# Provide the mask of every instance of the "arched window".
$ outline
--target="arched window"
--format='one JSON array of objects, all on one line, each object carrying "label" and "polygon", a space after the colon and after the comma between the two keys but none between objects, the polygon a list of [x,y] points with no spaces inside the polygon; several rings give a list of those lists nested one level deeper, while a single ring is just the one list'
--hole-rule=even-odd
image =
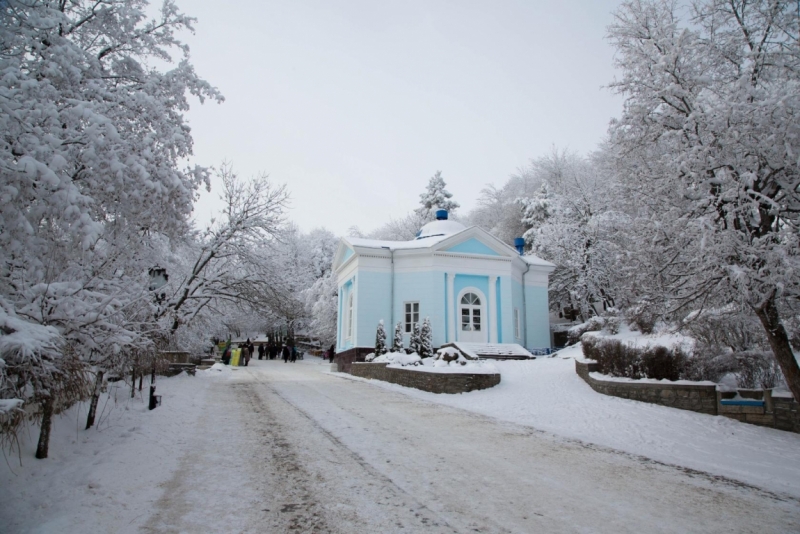
[{"label": "arched window", "polygon": [[349,340],[353,338],[353,316],[354,296],[352,292],[349,295],[347,303],[345,329],[345,338]]},{"label": "arched window", "polygon": [[467,293],[462,296],[460,303],[461,319],[461,331],[473,331],[478,332],[482,330],[481,325],[481,302],[479,297],[473,293]]}]

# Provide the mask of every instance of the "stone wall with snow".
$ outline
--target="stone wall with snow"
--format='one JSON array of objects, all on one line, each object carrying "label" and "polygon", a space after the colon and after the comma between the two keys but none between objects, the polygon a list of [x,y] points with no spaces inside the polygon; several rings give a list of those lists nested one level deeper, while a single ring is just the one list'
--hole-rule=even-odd
[{"label": "stone wall with snow", "polygon": [[426,372],[415,368],[406,368],[390,367],[384,363],[353,363],[350,368],[350,374],[364,378],[380,380],[433,393],[443,393],[454,394],[490,388],[500,383],[501,378],[499,373],[491,374]]}]

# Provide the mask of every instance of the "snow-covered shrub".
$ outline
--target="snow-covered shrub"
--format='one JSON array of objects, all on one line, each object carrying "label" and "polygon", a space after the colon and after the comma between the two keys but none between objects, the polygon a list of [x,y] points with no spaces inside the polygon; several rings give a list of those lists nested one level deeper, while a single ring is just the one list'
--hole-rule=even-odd
[{"label": "snow-covered shrub", "polygon": [[388,352],[386,345],[386,333],[383,320],[380,320],[377,328],[375,346],[375,354],[379,356]]},{"label": "snow-covered shrub", "polygon": [[603,329],[607,332],[612,335],[618,334],[621,322],[619,315],[619,311],[615,308],[611,307],[604,312],[603,316],[604,322]]},{"label": "snow-covered shrub", "polygon": [[774,387],[783,383],[783,375],[771,351],[760,322],[748,311],[731,306],[691,313],[683,322],[683,329],[697,340],[688,374],[694,379],[704,379],[718,382],[724,375],[731,373],[736,377],[737,385],[742,388]]},{"label": "snow-covered shrub", "polygon": [[738,370],[738,363],[733,353],[729,351],[709,350],[709,347],[696,345],[693,351],[692,356],[687,363],[684,377],[689,380],[698,381],[708,381],[720,383],[725,376]]},{"label": "snow-covered shrub", "polygon": [[402,323],[398,321],[395,327],[393,342],[391,349],[392,352],[404,352],[402,330]]},{"label": "snow-covered shrub", "polygon": [[588,336],[582,340],[582,348],[585,358],[597,361],[599,372],[606,375],[636,379],[646,378],[657,379],[678,380],[683,378],[689,361],[689,356],[679,348],[669,348],[661,346],[635,347],[614,339],[601,339],[592,336]]},{"label": "snow-covered shrub", "polygon": [[410,354],[413,353],[420,354],[422,342],[419,322],[412,325],[412,330],[409,343],[409,347],[405,351]]},{"label": "snow-covered shrub", "polygon": [[732,306],[726,308],[707,310],[692,313],[683,320],[682,329],[698,341],[698,345],[703,352],[719,352],[723,350],[738,352],[760,349],[766,349],[768,345],[762,326],[756,317],[750,311],[741,311]]},{"label": "snow-covered shrub", "polygon": [[432,330],[429,317],[426,317],[423,321],[420,336],[420,347],[418,353],[423,358],[427,358],[433,356],[432,335]]},{"label": "snow-covered shrub", "polygon": [[573,345],[580,341],[584,333],[589,332],[593,332],[602,330],[604,325],[604,319],[598,316],[594,316],[588,321],[572,327],[568,330],[568,338],[567,345]]},{"label": "snow-covered shrub", "polygon": [[683,379],[688,360],[687,354],[678,348],[669,348],[662,346],[652,346],[645,349],[641,356],[643,375],[648,378],[674,380]]},{"label": "snow-covered shrub", "polygon": [[652,303],[645,301],[641,301],[626,310],[626,316],[631,329],[639,331],[645,334],[651,334],[658,319],[658,314],[654,311]]},{"label": "snow-covered shrub", "polygon": [[748,351],[735,354],[734,356],[739,367],[735,373],[738,387],[750,389],[761,388],[767,389],[782,385],[784,381],[782,372],[774,356],[771,352],[763,351]]}]

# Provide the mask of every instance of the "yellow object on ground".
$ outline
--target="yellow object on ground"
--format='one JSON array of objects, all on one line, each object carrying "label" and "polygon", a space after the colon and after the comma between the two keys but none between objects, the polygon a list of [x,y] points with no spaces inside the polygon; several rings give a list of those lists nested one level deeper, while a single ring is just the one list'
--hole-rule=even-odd
[{"label": "yellow object on ground", "polygon": [[239,366],[239,364],[241,353],[241,349],[233,349],[232,351],[232,355],[230,363],[231,366]]}]

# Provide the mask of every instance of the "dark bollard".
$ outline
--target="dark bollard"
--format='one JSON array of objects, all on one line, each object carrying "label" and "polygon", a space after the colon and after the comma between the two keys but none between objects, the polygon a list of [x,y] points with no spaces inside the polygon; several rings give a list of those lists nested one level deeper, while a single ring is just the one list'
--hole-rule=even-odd
[{"label": "dark bollard", "polygon": [[150,390],[149,406],[149,410],[152,410],[161,405],[161,395],[154,395],[156,387],[153,385]]}]

